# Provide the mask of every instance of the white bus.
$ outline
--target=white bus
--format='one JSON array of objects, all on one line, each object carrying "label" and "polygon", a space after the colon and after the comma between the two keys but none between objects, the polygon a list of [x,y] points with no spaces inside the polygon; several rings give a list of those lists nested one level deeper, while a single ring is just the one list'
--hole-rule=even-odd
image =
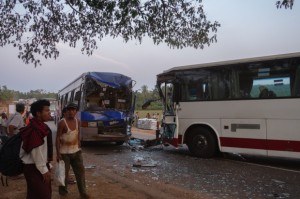
[{"label": "white bus", "polygon": [[78,103],[78,110],[77,117],[81,122],[80,131],[81,129],[81,141],[100,141],[115,142],[119,145],[124,143],[128,139],[131,134],[131,124],[133,119],[134,107],[134,103],[132,89],[133,81],[131,78],[121,74],[116,73],[98,72],[88,72],[81,75],[58,92],[59,106],[60,108],[59,115],[62,116],[61,109],[70,102]]},{"label": "white bus", "polygon": [[296,158],[300,158],[300,53],[287,54],[237,60],[203,64],[174,67],[157,75],[157,85],[165,108],[161,131],[164,141],[175,145],[186,144],[192,154],[198,157],[208,158],[212,157],[219,151],[233,153],[259,155]]}]

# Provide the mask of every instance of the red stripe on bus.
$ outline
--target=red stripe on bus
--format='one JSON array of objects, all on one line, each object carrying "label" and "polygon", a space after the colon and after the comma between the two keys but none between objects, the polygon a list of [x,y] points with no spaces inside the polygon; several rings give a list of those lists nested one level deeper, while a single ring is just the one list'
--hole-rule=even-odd
[{"label": "red stripe on bus", "polygon": [[168,143],[174,146],[174,147],[178,147],[178,145],[182,143],[182,135],[178,135],[178,138],[174,138],[170,139],[165,138],[163,139],[163,143]]},{"label": "red stripe on bus", "polygon": [[221,146],[226,147],[246,148],[255,149],[271,150],[282,151],[287,151],[300,152],[300,141],[280,140],[267,140],[261,139],[241,138],[220,137]]},{"label": "red stripe on bus", "polygon": [[300,152],[300,141],[281,140],[269,140],[267,141],[268,145],[268,150],[274,150],[285,151],[289,151]]},{"label": "red stripe on bus", "polygon": [[221,137],[220,136],[221,146],[228,147],[246,148],[257,149],[267,149],[267,144],[266,140],[261,139],[257,139],[239,138]]}]

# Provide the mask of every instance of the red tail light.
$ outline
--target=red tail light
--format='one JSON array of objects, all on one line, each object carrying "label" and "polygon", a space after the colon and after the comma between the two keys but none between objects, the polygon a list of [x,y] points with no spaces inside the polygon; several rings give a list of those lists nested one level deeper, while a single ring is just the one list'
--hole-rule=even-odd
[{"label": "red tail light", "polygon": [[88,122],[85,121],[81,121],[81,127],[88,127]]}]

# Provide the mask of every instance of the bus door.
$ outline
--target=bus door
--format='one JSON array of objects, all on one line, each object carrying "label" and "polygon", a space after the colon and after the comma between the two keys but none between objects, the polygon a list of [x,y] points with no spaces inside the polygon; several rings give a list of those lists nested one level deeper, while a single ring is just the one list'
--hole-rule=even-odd
[{"label": "bus door", "polygon": [[221,119],[221,123],[222,135],[220,138],[220,142],[222,151],[226,152],[237,153],[242,153],[262,155],[267,155],[267,151],[266,128],[266,119]]},{"label": "bus door", "polygon": [[161,132],[163,140],[175,146],[179,145],[178,144],[176,139],[178,138],[178,133],[176,136],[176,123],[175,106],[173,101],[174,89],[173,83],[162,83],[160,86],[160,94],[163,100],[164,108],[163,118]]}]

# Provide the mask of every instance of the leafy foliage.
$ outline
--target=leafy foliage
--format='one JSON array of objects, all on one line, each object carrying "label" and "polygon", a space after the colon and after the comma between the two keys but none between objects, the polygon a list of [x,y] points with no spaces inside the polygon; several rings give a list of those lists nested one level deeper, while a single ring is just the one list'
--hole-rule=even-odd
[{"label": "leafy foliage", "polygon": [[[145,102],[150,99],[160,99],[158,91],[156,88],[150,91],[146,85],[143,85],[142,87],[135,92],[136,98],[136,104],[135,109],[138,110],[142,110],[142,106],[144,103]],[[163,108],[162,104],[160,100],[159,100],[155,102],[152,102],[150,106],[146,109],[149,110],[162,110]]]},{"label": "leafy foliage", "polygon": [[292,9],[294,1],[295,0],[283,0],[281,1],[277,1],[276,4],[277,8],[282,8],[283,7],[287,9],[288,8]]},{"label": "leafy foliage", "polygon": [[7,86],[3,85],[5,86],[0,86],[0,101],[2,102],[11,101],[13,98],[13,91],[8,89]]},{"label": "leafy foliage", "polygon": [[46,91],[42,89],[32,90],[28,92],[23,92],[11,90],[6,87],[8,86],[3,86],[1,87],[0,88],[0,101],[4,103],[8,103],[14,100],[24,99],[37,98],[35,99],[50,98],[57,98],[57,93],[47,92]]},{"label": "leafy foliage", "polygon": [[97,40],[102,40],[104,36],[118,37],[122,37],[125,42],[135,39],[141,42],[143,37],[147,36],[151,38],[155,44],[165,43],[172,48],[181,48],[185,47],[204,48],[204,46],[216,41],[216,36],[217,28],[221,25],[217,22],[211,22],[206,19],[202,4],[202,0],[187,1],[183,0],[146,0],[144,1],[136,0],[42,0],[38,1],[34,0],[14,0],[8,1],[0,0],[0,46],[12,45],[20,50],[18,57],[26,63],[32,63],[36,66],[41,64],[40,58],[56,58],[60,55],[56,45],[60,42],[68,43],[70,47],[75,47],[80,43],[82,53],[91,55],[97,47]]}]

